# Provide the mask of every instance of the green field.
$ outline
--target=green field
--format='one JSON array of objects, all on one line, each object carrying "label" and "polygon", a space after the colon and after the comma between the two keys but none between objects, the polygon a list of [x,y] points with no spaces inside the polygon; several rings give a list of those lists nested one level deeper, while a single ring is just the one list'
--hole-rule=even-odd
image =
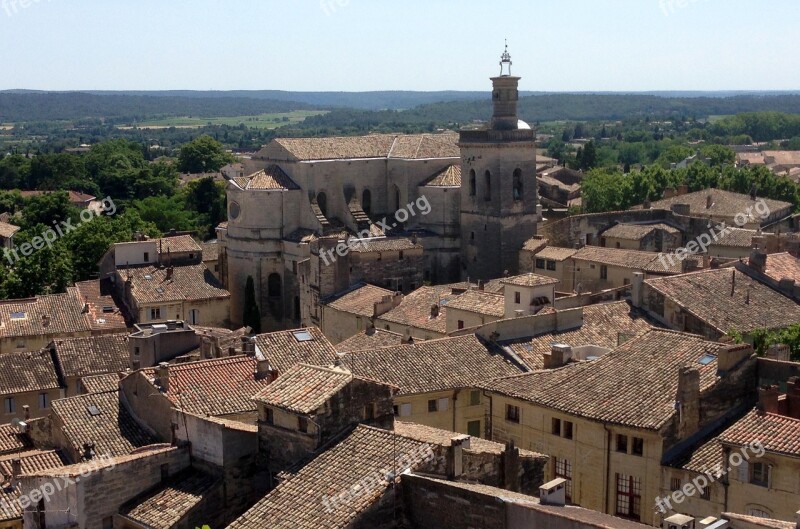
[{"label": "green field", "polygon": [[217,117],[175,117],[143,121],[138,123],[131,123],[118,127],[122,129],[139,128],[167,128],[171,127],[182,128],[198,128],[208,125],[221,125],[238,126],[243,124],[250,128],[263,129],[272,129],[293,123],[300,123],[308,117],[327,113],[327,111],[299,110],[287,113],[270,113],[251,116]]}]

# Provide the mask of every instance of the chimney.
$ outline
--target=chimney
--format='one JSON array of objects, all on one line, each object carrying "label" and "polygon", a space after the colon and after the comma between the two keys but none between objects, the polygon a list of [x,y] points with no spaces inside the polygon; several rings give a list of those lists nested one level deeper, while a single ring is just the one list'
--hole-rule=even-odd
[{"label": "chimney", "polygon": [[42,319],[41,317],[43,327],[48,327],[50,323],[50,317],[47,315],[42,315]]},{"label": "chimney", "polygon": [[170,281],[168,280],[172,280],[174,271],[174,267],[170,266],[168,268],[167,266],[165,280]]},{"label": "chimney", "polygon": [[561,343],[555,343],[551,345],[551,351],[543,354],[544,369],[553,369],[563,367],[572,357],[572,350],[569,345]]},{"label": "chimney", "polygon": [[440,312],[440,308],[438,304],[433,304],[432,306],[431,304],[430,315],[431,319],[437,318],[439,316]]},{"label": "chimney", "polygon": [[169,363],[165,362],[160,362],[156,368],[155,373],[155,383],[165,392],[169,391],[170,374],[169,372],[170,368]]},{"label": "chimney", "polygon": [[676,407],[678,411],[679,422],[678,425],[678,437],[684,440],[698,431],[700,420],[700,372],[696,367],[689,365],[682,366],[678,373],[678,385],[676,397]]},{"label": "chimney", "polygon": [[470,436],[466,435],[458,435],[450,439],[450,445],[447,449],[446,460],[446,474],[448,480],[455,480],[461,477],[464,471],[463,464],[463,449],[470,449]]},{"label": "chimney", "polygon": [[767,261],[767,254],[759,249],[753,249],[750,254],[748,264],[753,269],[762,274],[765,272]]},{"label": "chimney", "polygon": [[26,404],[27,405],[23,405],[23,409],[25,421],[29,421],[31,417],[30,410],[30,406]]},{"label": "chimney", "polygon": [[713,198],[711,194],[708,194],[706,198],[706,209],[710,209],[712,207],[713,203]]},{"label": "chimney", "polygon": [[688,185],[684,184],[677,186],[677,195],[680,196],[688,194],[689,190],[689,189]]},{"label": "chimney", "polygon": [[718,371],[718,375],[724,375],[736,368],[740,363],[750,357],[753,353],[753,349],[751,345],[747,344],[726,344],[721,347],[718,353],[717,363]]},{"label": "chimney", "polygon": [[520,488],[520,471],[519,450],[515,445],[513,439],[507,442],[505,447],[501,454],[501,485],[503,489],[512,491],[519,492]]},{"label": "chimney", "polygon": [[758,405],[759,410],[765,413],[779,414],[779,399],[780,393],[777,385],[770,385],[759,387],[758,393],[759,400]]},{"label": "chimney", "polygon": [[95,451],[95,447],[94,443],[87,442],[83,444],[83,460],[92,460],[96,455]]},{"label": "chimney", "polygon": [[641,272],[635,272],[633,275],[633,279],[631,287],[631,302],[634,308],[638,308],[642,307],[643,303],[644,274]]},{"label": "chimney", "polygon": [[786,362],[790,361],[790,353],[791,351],[789,346],[785,344],[774,344],[769,346],[765,352],[765,357],[769,359]]},{"label": "chimney", "polygon": [[273,381],[277,376],[276,372],[272,369],[270,364],[268,360],[264,358],[260,358],[256,357],[256,371],[255,376],[256,380],[263,380],[269,378]]},{"label": "chimney", "polygon": [[794,419],[800,419],[800,377],[793,377],[789,378],[787,386],[787,394],[786,398],[788,403],[788,407],[787,414]]},{"label": "chimney", "polygon": [[256,352],[256,347],[255,338],[247,336],[241,336],[242,353],[249,356],[255,356]]},{"label": "chimney", "polygon": [[664,191],[663,197],[664,199],[668,199],[672,198],[677,195],[676,194],[675,189],[671,187],[667,187]]},{"label": "chimney", "polygon": [[85,302],[82,309],[81,313],[84,314],[85,314],[89,313],[90,307],[89,303],[87,302]]},{"label": "chimney", "polygon": [[11,462],[11,469],[12,485],[16,480],[22,473],[22,466],[21,459],[17,458],[13,458]]}]

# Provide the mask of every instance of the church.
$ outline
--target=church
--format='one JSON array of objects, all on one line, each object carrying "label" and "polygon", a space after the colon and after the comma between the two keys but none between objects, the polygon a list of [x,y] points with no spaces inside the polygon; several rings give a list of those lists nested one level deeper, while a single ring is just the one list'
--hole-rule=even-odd
[{"label": "church", "polygon": [[301,138],[277,138],[262,148],[250,161],[258,171],[230,179],[227,186],[228,221],[218,227],[221,278],[231,293],[231,321],[238,325],[242,320],[247,279],[252,277],[262,318],[262,331],[319,324],[320,303],[358,284],[369,283],[399,292],[408,292],[425,284],[486,280],[517,272],[519,250],[535,233],[541,214],[536,186],[535,131],[517,115],[519,77],[511,76],[512,62],[507,47],[500,60],[500,75],[492,78],[493,115],[489,123],[472,125],[455,132],[420,134],[373,134],[357,137]]}]

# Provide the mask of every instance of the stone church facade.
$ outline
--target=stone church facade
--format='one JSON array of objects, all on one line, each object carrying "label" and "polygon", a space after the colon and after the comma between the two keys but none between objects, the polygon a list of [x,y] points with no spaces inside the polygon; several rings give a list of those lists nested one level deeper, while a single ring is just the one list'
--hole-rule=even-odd
[{"label": "stone church facade", "polygon": [[277,138],[261,149],[250,162],[258,170],[249,176],[231,178],[227,186],[228,221],[218,228],[221,276],[231,295],[231,318],[234,324],[241,323],[247,277],[253,277],[264,330],[319,324],[319,303],[364,281],[396,291],[408,292],[427,282],[435,284],[467,280],[485,280],[517,272],[518,253],[526,240],[535,235],[540,212],[536,187],[535,134],[531,128],[517,118],[518,78],[510,75],[511,60],[506,51],[501,60],[501,76],[492,78],[494,113],[490,123],[453,132],[422,134],[374,134],[358,137],[306,138]]}]

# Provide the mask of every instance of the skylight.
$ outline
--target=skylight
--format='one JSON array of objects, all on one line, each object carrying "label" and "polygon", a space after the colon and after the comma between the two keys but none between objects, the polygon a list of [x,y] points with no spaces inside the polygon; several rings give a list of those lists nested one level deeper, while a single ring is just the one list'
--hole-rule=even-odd
[{"label": "skylight", "polygon": [[714,355],[712,354],[705,354],[697,361],[702,365],[708,365],[718,358]]},{"label": "skylight", "polygon": [[305,330],[295,331],[292,333],[295,338],[298,342],[303,342],[312,341],[313,337],[309,331]]},{"label": "skylight", "polygon": [[12,312],[11,315],[11,319],[14,320],[25,319],[26,317],[26,313],[24,312]]},{"label": "skylight", "polygon": [[144,277],[144,279],[148,280],[152,280],[153,278],[151,274],[145,274]]},{"label": "skylight", "polygon": [[87,407],[88,414],[89,413],[92,417],[97,416],[101,414],[102,412],[99,407],[95,405],[91,405]]}]

